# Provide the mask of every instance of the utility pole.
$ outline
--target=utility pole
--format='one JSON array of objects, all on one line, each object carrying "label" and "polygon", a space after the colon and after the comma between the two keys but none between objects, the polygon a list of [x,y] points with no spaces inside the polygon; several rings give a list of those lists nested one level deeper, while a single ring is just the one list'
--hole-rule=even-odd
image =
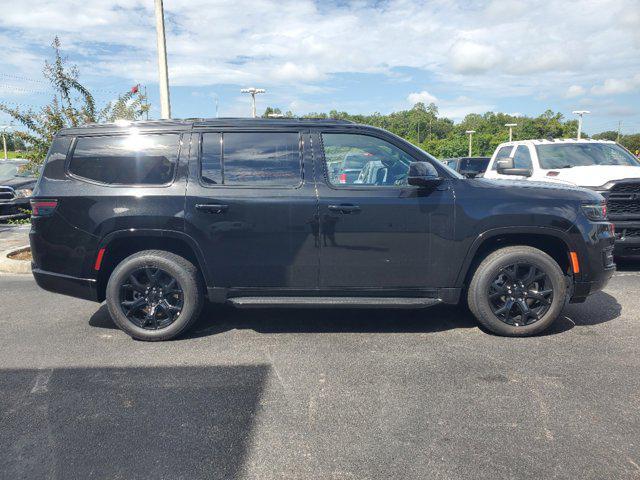
[{"label": "utility pole", "polygon": [[509,128],[509,142],[511,142],[513,138],[513,127],[517,127],[517,123],[509,123],[504,126]]},{"label": "utility pole", "polygon": [[6,138],[6,134],[7,130],[11,128],[11,125],[4,125],[0,127],[2,130],[2,139],[4,155],[4,161],[8,160],[8,156]]},{"label": "utility pole", "polygon": [[265,89],[250,87],[251,88],[247,88],[241,89],[241,93],[247,93],[251,94],[252,98],[252,117],[256,119],[256,101],[255,97],[257,93],[258,94],[264,93],[267,91]]},{"label": "utility pole", "polygon": [[585,110],[577,110],[572,112],[573,114],[578,115],[578,126],[577,139],[579,140],[581,139],[581,135],[583,120],[583,115],[585,114],[589,114],[592,112]]},{"label": "utility pole", "polygon": [[163,0],[155,0],[155,10],[157,37],[158,63],[160,92],[161,114],[161,118],[166,119],[171,119],[171,114],[169,92],[168,71],[167,62],[165,30],[163,8]]},{"label": "utility pole", "polygon": [[469,139],[468,156],[471,157],[472,155],[472,137],[474,133],[477,133],[473,130],[467,130],[465,133],[469,135]]},{"label": "utility pole", "polygon": [[621,132],[622,121],[619,121],[618,124],[617,136],[616,141],[618,143],[620,142],[620,138]]}]

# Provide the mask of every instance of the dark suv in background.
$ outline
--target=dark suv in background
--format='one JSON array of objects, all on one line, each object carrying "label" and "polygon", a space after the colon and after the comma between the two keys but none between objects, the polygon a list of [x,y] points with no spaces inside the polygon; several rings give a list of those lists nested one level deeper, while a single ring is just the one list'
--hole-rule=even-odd
[{"label": "dark suv in background", "polygon": [[28,160],[20,159],[12,160],[0,160],[0,223],[15,219],[28,217],[30,208],[30,197],[37,181],[37,177],[27,169],[28,164]]},{"label": "dark suv in background", "polygon": [[[501,335],[525,336],[545,330],[558,316],[567,301],[579,302],[603,287],[614,271],[612,225],[606,221],[602,196],[584,189],[514,181],[508,183],[464,178],[418,148],[384,130],[342,121],[274,119],[218,119],[138,122],[127,126],[108,124],[63,130],[55,137],[34,195],[31,239],[34,278],[43,289],[101,302],[106,299],[113,321],[132,337],[147,340],[169,339],[185,331],[197,318],[204,300],[244,307],[342,307],[414,308],[467,301],[472,312],[487,329]],[[336,177],[332,165],[341,167],[357,156],[376,162],[375,175]]]}]

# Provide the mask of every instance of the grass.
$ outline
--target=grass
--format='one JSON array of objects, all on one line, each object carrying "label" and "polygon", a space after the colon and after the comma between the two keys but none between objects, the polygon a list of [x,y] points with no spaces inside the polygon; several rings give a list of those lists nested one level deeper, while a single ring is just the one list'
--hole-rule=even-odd
[{"label": "grass", "polygon": [[[8,151],[7,153],[7,157],[8,159],[21,158],[26,158],[28,154],[27,152],[23,151]],[[1,143],[0,145],[0,161],[4,159],[4,151],[3,153]]]}]

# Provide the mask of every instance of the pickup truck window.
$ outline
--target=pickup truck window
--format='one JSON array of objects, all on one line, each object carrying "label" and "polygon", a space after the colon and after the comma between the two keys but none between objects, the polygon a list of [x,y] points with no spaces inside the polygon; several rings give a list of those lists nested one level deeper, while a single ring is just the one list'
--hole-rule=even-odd
[{"label": "pickup truck window", "polygon": [[134,133],[129,135],[84,137],[78,137],[68,169],[70,173],[76,176],[101,183],[113,185],[163,185],[171,182],[173,178],[178,154],[179,134],[140,134]]},{"label": "pickup truck window", "polygon": [[298,186],[301,181],[300,137],[298,132],[232,132],[230,133],[204,133],[202,140],[201,165],[201,177],[203,182],[214,185],[219,184],[234,186],[259,186],[292,187]]},{"label": "pickup truck window", "polygon": [[409,164],[414,161],[412,157],[397,147],[386,141],[376,137],[358,134],[324,133],[322,136],[328,179],[330,183],[337,186],[350,185],[375,186],[383,186],[406,185]]},{"label": "pickup truck window", "polygon": [[513,146],[504,146],[499,149],[496,155],[495,161],[494,162],[492,166],[492,170],[497,170],[497,163],[499,160],[503,160],[509,157],[513,148]]},{"label": "pickup truck window", "polygon": [[514,168],[532,169],[533,167],[529,149],[526,145],[519,145],[517,148],[513,158],[514,158]]},{"label": "pickup truck window", "polygon": [[616,144],[594,143],[577,144],[537,145],[536,148],[541,168],[546,169],[553,169],[570,168],[576,166],[611,165],[640,166],[640,163],[630,154],[625,150]]}]

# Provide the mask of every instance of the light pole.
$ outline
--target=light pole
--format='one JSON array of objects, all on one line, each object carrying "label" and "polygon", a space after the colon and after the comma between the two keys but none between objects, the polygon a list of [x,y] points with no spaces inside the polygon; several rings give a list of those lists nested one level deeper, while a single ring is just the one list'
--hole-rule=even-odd
[{"label": "light pole", "polygon": [[472,137],[474,133],[477,133],[473,130],[467,130],[465,133],[469,135],[469,139],[468,156],[471,157],[472,155]]},{"label": "light pole", "polygon": [[255,98],[256,94],[265,93],[266,91],[265,89],[250,87],[251,88],[247,88],[241,89],[241,93],[247,93],[251,94],[252,98],[252,117],[256,119],[256,100]]},{"label": "light pole", "polygon": [[166,47],[166,41],[164,20],[163,7],[163,0],[155,0],[155,10],[157,37],[158,63],[160,92],[161,116],[164,119],[171,119],[171,114],[169,92],[168,73]]},{"label": "light pole", "polygon": [[581,138],[581,133],[583,121],[583,115],[585,114],[589,114],[592,112],[585,110],[577,110],[572,112],[573,114],[578,115],[578,126],[577,139],[580,140]]},{"label": "light pole", "polygon": [[513,127],[517,127],[517,123],[509,123],[504,126],[509,128],[509,142],[511,142],[513,137]]},{"label": "light pole", "polygon": [[4,155],[4,161],[8,160],[7,146],[6,141],[6,133],[8,129],[11,129],[11,125],[2,125],[0,127],[2,130],[2,139]]}]

